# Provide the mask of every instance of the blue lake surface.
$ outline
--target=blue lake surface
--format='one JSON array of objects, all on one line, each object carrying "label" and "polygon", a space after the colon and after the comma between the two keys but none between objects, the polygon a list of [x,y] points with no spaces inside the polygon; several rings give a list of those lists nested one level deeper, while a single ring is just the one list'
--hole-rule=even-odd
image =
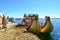
[{"label": "blue lake surface", "polygon": [[[54,28],[52,32],[51,31],[51,35],[53,39],[54,40],[60,40],[60,19],[56,18],[51,18],[51,22],[53,23],[53,28]],[[17,20],[13,19],[13,22],[16,23],[21,23],[22,22],[22,18],[21,18]],[[43,23],[45,22],[45,19],[41,18],[38,20]]]}]

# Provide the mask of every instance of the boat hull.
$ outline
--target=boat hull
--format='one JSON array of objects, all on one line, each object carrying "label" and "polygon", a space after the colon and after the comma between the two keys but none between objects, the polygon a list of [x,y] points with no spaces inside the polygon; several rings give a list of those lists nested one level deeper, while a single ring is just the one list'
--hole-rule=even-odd
[{"label": "boat hull", "polygon": [[48,33],[52,32],[53,28],[53,27],[52,23],[48,21],[44,27],[45,28],[42,28],[40,32],[43,33]]}]

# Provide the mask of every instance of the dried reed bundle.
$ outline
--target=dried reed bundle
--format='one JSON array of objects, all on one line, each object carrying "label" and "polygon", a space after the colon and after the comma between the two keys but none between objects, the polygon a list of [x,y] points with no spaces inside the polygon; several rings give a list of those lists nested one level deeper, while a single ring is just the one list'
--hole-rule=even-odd
[{"label": "dried reed bundle", "polygon": [[[13,26],[12,25],[11,23],[11,25],[10,24],[6,26],[9,28],[5,29],[1,29],[0,32],[0,40],[40,40],[37,36],[32,34],[33,33],[24,33],[24,31],[28,31],[27,30],[23,28],[19,29],[21,28],[17,28]],[[12,27],[8,27],[10,26],[11,26]],[[8,29],[8,30],[7,31],[7,29]]]}]

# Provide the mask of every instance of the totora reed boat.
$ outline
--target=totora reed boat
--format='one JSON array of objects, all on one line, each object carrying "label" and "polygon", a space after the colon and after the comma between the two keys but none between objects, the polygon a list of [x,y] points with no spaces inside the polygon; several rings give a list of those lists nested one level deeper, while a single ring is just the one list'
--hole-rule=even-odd
[{"label": "totora reed boat", "polygon": [[37,32],[37,34],[40,33],[50,33],[53,29],[53,25],[50,20],[50,17],[46,16],[45,19],[45,24],[43,26],[43,23],[41,27],[40,23],[41,24],[38,20],[38,15],[35,14],[26,16],[26,14],[24,14],[24,17],[22,21],[22,24],[26,25],[26,28],[28,31],[36,34]]}]

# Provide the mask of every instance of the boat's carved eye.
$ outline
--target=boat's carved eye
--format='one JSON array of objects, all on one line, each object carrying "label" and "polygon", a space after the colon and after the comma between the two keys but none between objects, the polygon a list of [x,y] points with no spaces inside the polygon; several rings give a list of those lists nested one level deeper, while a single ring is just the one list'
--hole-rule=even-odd
[{"label": "boat's carved eye", "polygon": [[28,19],[24,20],[28,23],[30,22],[30,19]]}]

